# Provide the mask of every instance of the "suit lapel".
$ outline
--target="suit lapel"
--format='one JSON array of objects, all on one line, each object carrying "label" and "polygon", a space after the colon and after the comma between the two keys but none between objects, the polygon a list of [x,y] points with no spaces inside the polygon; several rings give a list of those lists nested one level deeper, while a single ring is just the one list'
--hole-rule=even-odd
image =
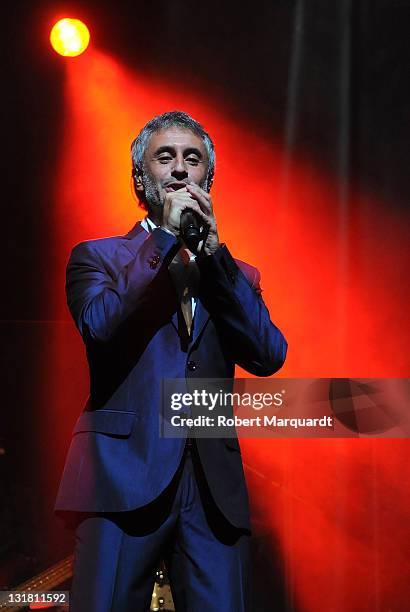
[{"label": "suit lapel", "polygon": [[210,315],[199,299],[197,299],[194,317],[193,321],[193,325],[192,344],[195,343],[204,328],[210,317]]},{"label": "suit lapel", "polygon": [[[137,251],[142,243],[149,235],[138,221],[134,226],[124,237],[124,241],[118,249],[117,254],[120,260],[128,262]],[[191,343],[193,344],[198,338],[210,317],[209,313],[198,298],[197,298],[193,322],[193,327]],[[177,334],[179,335],[178,322],[178,308],[173,314],[171,320]]]},{"label": "suit lapel", "polygon": [[179,335],[178,324],[178,307],[172,316],[172,323],[174,327],[177,334]]}]

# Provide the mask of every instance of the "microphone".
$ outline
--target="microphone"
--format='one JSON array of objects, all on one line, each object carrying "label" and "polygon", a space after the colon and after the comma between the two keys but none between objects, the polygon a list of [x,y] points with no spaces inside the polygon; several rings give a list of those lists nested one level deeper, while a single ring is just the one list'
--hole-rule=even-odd
[{"label": "microphone", "polygon": [[201,224],[200,220],[198,216],[195,212],[187,208],[182,211],[180,219],[180,230],[182,238],[189,250],[195,253],[198,247],[198,245],[201,239]]}]

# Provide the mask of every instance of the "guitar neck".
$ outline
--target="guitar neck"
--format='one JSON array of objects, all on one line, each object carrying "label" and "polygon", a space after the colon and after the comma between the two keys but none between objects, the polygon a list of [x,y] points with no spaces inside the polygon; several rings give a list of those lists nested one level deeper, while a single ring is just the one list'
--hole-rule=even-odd
[{"label": "guitar neck", "polygon": [[[29,580],[13,588],[12,590],[21,593],[39,592],[51,590],[72,576],[73,566],[73,555],[71,555]],[[9,605],[6,598],[2,598],[0,598],[0,610],[7,610],[7,612],[14,612],[28,607],[27,603]]]}]

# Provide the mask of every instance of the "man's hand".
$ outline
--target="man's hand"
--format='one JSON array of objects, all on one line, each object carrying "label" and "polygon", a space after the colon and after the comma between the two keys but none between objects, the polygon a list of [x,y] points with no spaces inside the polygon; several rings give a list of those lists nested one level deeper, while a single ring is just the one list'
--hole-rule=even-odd
[{"label": "man's hand", "polygon": [[175,236],[180,237],[180,219],[182,211],[188,208],[196,212],[203,226],[204,237],[199,244],[197,255],[209,255],[214,253],[219,247],[219,241],[216,224],[216,220],[213,211],[211,198],[207,192],[194,183],[189,183],[186,187],[166,194],[164,203],[163,220],[162,227],[172,232]]}]

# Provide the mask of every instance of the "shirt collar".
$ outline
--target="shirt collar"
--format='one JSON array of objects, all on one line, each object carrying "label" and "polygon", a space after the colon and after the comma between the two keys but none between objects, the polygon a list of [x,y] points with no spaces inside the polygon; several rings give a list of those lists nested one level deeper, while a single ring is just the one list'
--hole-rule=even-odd
[{"label": "shirt collar", "polygon": [[141,226],[149,233],[151,233],[158,227],[147,215],[141,222]]}]

